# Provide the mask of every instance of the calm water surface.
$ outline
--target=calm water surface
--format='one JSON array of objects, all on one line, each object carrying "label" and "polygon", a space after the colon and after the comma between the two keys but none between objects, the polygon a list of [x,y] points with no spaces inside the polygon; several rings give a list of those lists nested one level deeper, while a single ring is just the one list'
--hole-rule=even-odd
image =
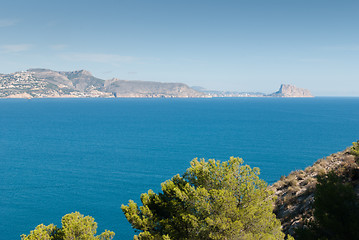
[{"label": "calm water surface", "polygon": [[121,204],[127,204],[129,198],[139,202],[139,195],[151,188],[155,191],[159,191],[160,183],[178,173],[183,173],[194,157],[226,160],[231,156],[241,156],[249,165],[261,168],[261,177],[270,183],[293,170],[302,169],[324,156],[343,149],[359,138],[359,98],[324,98],[302,99],[248,98],[235,99],[42,99],[22,100],[6,99],[0,100],[0,239],[20,239],[19,234],[27,233],[41,223],[47,224],[51,223],[60,224],[61,216],[74,211],[79,211],[83,214],[93,216],[99,225],[99,232],[106,228],[115,231],[116,235],[115,239],[132,239],[133,231],[121,212]]}]

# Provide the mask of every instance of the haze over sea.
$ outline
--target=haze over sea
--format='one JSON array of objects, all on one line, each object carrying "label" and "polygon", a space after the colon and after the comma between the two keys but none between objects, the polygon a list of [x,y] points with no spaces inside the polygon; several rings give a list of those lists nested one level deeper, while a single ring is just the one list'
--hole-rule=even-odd
[{"label": "haze over sea", "polygon": [[178,173],[182,173],[189,167],[189,163],[194,157],[226,160],[231,156],[241,156],[246,163],[261,168],[261,175],[267,182],[272,183],[293,170],[302,169],[327,155],[344,149],[359,138],[359,98],[331,98],[320,97],[301,99],[265,98],[164,99],[0,99],[0,225],[1,239],[20,239],[20,234],[27,233],[41,223],[48,224],[52,223],[59,224],[62,216],[73,211],[79,211],[83,214],[93,216],[98,224],[100,233],[106,228],[115,231],[116,235],[115,239],[132,239],[133,231],[127,222],[120,208],[122,204],[127,204],[129,198],[139,202],[140,194],[152,188],[157,193],[160,189],[160,183]]}]

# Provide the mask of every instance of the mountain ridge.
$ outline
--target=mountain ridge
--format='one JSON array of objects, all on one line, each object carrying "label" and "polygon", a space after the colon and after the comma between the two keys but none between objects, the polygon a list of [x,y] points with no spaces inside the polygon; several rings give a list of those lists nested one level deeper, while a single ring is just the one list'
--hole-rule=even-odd
[{"label": "mountain ridge", "polygon": [[313,97],[308,90],[299,88],[292,85],[282,84],[279,91],[268,95],[258,92],[213,91],[198,87],[190,87],[183,83],[178,83],[132,80],[124,80],[116,78],[105,80],[95,77],[88,70],[66,71],[56,71],[44,68],[32,68],[25,71],[17,72],[9,74],[0,74],[0,98],[73,98],[96,97],[109,98],[113,97],[122,98],[199,98],[226,97]]},{"label": "mountain ridge", "polygon": [[141,97],[145,98],[158,97],[172,98],[173,97],[190,98],[197,97],[195,98],[209,97],[205,94],[197,91],[182,83],[169,83],[138,81],[127,81],[114,78],[110,80],[104,80],[93,76],[89,71],[85,70],[72,71],[68,72],[64,71],[54,71],[49,69],[39,68],[34,68],[26,71],[18,72],[11,74],[0,74],[0,98],[50,98],[67,97],[71,98],[86,97],[103,97],[107,98],[112,97]]}]

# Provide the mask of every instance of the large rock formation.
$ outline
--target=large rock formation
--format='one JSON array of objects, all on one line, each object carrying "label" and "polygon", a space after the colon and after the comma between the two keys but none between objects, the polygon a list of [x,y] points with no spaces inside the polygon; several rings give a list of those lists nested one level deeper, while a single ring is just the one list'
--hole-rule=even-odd
[{"label": "large rock formation", "polygon": [[294,85],[284,84],[283,83],[278,91],[267,96],[274,97],[313,97],[309,90],[295,87]]}]

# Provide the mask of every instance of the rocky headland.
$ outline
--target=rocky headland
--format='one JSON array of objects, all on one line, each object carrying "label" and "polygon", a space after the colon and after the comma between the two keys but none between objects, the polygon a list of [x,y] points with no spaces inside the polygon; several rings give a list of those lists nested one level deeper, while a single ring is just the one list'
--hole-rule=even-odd
[{"label": "rocky headland", "polygon": [[268,95],[266,96],[275,97],[313,97],[313,96],[309,90],[301,88],[298,88],[293,85],[286,84],[282,84],[280,87],[279,91],[276,92]]}]

